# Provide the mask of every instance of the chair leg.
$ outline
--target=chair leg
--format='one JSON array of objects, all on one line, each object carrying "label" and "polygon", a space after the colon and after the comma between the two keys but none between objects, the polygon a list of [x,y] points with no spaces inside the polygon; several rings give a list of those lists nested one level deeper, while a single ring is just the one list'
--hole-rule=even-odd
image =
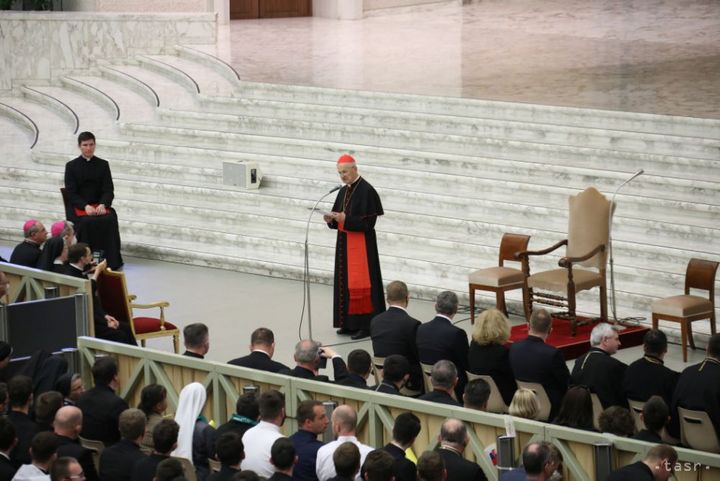
[{"label": "chair leg", "polygon": [[470,312],[471,324],[474,324],[475,320],[475,288],[470,285],[469,288],[469,304]]},{"label": "chair leg", "polygon": [[141,341],[141,347],[144,347],[142,348],[146,347],[146,341],[147,340],[143,339]]},{"label": "chair leg", "polygon": [[686,323],[681,323],[681,344],[682,348],[683,362],[687,362],[687,327]]},{"label": "chair leg", "polygon": [[652,327],[654,330],[658,330],[659,320],[656,314],[653,313],[652,316]]},{"label": "chair leg", "polygon": [[523,306],[525,317],[527,322],[529,322],[532,310],[532,302],[530,293],[530,289],[525,284],[522,289],[523,293]]},{"label": "chair leg", "polygon": [[173,337],[173,343],[174,351],[177,355],[179,352],[179,336],[175,335],[171,337]]},{"label": "chair leg", "polygon": [[600,288],[600,298],[601,322],[607,322],[608,320],[607,291],[604,286]]},{"label": "chair leg", "polygon": [[575,337],[577,329],[576,303],[574,293],[573,291],[572,295],[568,294],[568,314],[571,324],[571,336]]},{"label": "chair leg", "polygon": [[694,341],[692,329],[692,324],[690,321],[686,321],[687,325],[687,334],[690,347],[695,351],[696,347]]},{"label": "chair leg", "polygon": [[711,333],[712,335],[716,334],[716,317],[714,311],[714,307],[713,309],[713,313],[710,318],[710,325]]},{"label": "chair leg", "polygon": [[505,301],[505,291],[500,290],[496,292],[496,308],[502,312],[508,318],[508,314]]}]

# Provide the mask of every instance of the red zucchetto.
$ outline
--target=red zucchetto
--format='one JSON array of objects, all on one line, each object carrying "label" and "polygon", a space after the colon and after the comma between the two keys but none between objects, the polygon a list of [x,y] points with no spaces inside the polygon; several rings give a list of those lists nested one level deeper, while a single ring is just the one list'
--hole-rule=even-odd
[{"label": "red zucchetto", "polygon": [[338,164],[349,163],[355,163],[355,159],[351,156],[347,154],[344,154],[338,158],[337,162]]}]

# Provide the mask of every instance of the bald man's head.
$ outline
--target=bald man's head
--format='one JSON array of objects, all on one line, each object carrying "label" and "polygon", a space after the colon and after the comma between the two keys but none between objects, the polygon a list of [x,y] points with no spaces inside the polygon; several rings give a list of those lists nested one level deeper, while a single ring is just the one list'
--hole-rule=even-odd
[{"label": "bald man's head", "polygon": [[332,423],[334,432],[339,435],[354,435],[357,425],[357,414],[351,406],[345,405],[340,405],[333,411],[332,418]]},{"label": "bald man's head", "polygon": [[83,418],[81,410],[74,406],[64,406],[58,410],[55,416],[53,427],[56,434],[73,438],[78,435],[82,427]]}]

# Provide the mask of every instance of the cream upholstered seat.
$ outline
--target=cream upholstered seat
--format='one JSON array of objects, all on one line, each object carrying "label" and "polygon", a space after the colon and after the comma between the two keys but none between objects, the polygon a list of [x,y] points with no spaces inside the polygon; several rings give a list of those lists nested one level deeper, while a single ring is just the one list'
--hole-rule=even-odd
[{"label": "cream upholstered seat", "polygon": [[[571,322],[573,336],[578,323],[576,312],[576,293],[596,287],[600,289],[600,319],[607,320],[606,262],[609,239],[609,223],[613,208],[611,202],[595,188],[591,187],[569,199],[568,237],[546,249],[538,251],[523,251],[518,256],[529,261],[529,257],[549,254],[562,246],[566,246],[566,255],[559,260],[560,268],[528,275],[523,285],[523,298],[526,317],[529,321],[534,302],[568,308],[565,314]],[[548,294],[542,291],[550,291],[556,294]]]},{"label": "cream upholstered seat", "polygon": [[469,381],[480,379],[484,380],[490,388],[490,393],[487,404],[487,412],[503,414],[508,412],[508,407],[504,401],[497,385],[491,376],[475,374],[468,371],[467,376]]},{"label": "cream upholstered seat", "polygon": [[[530,236],[518,234],[505,233],[500,243],[498,266],[481,269],[473,272],[468,276],[471,323],[474,324],[475,316],[475,290],[482,290],[496,292],[496,307],[506,315],[508,315],[505,300],[505,291],[523,288],[525,278],[528,274],[527,258],[521,259],[516,256],[517,253],[526,250],[529,242]],[[504,266],[505,261],[520,262],[520,269]]]},{"label": "cream upholstered seat", "polygon": [[681,436],[681,441],[683,445],[688,446],[693,449],[712,452],[716,453],[720,453],[720,441],[709,416],[706,412],[686,409],[678,406],[678,416],[680,420]]},{"label": "cream upholstered seat", "polygon": [[[685,279],[685,294],[666,298],[655,301],[652,306],[652,320],[653,328],[657,329],[660,320],[678,322],[681,326],[681,338],[683,357],[683,361],[687,363],[687,342],[695,350],[695,345],[693,340],[691,322],[698,320],[709,319],[711,333],[716,334],[716,321],[714,299],[714,290],[715,278],[719,263],[712,261],[693,258],[688,263]],[[690,289],[700,289],[708,292],[708,298],[690,294]]]}]

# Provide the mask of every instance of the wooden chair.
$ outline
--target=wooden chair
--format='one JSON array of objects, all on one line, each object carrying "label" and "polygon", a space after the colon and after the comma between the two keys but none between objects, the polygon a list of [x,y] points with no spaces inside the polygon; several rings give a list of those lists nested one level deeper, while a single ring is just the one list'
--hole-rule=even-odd
[{"label": "wooden chair", "polygon": [[[173,324],[165,321],[164,309],[170,305],[168,301],[160,301],[144,304],[132,303],[137,297],[128,293],[125,278],[123,272],[115,272],[107,269],[97,278],[97,291],[103,307],[106,312],[121,322],[128,322],[136,339],[140,341],[144,348],[147,339],[159,337],[172,336],[174,352],[179,353],[179,329]],[[150,309],[159,308],[161,317],[133,317],[133,309]]]},{"label": "wooden chair", "polygon": [[601,415],[603,411],[602,403],[601,403],[597,394],[591,392],[591,397],[593,412],[593,425],[595,429],[599,432],[601,431],[599,421]]},{"label": "wooden chair", "polygon": [[[715,278],[719,263],[712,261],[693,258],[688,263],[685,279],[685,294],[666,298],[656,301],[652,305],[652,327],[657,330],[660,319],[680,323],[683,361],[687,363],[687,342],[695,350],[695,346],[692,332],[691,323],[698,320],[709,319],[711,333],[716,334],[715,300],[714,291]],[[691,289],[699,289],[708,291],[708,298],[689,294]]]},{"label": "wooden chair", "polygon": [[[471,324],[475,322],[475,290],[490,291],[496,293],[496,307],[508,317],[505,299],[505,291],[523,288],[525,278],[529,274],[527,257],[521,259],[516,256],[517,252],[526,251],[529,242],[530,236],[518,234],[504,233],[500,245],[498,266],[482,269],[472,272],[469,276],[469,293]],[[505,261],[519,262],[522,268],[518,269],[504,266]]]},{"label": "wooden chair", "polygon": [[433,390],[431,379],[431,375],[433,364],[420,363],[423,373],[423,377],[425,392],[428,393],[432,392]]},{"label": "wooden chair", "polygon": [[378,356],[372,356],[372,373],[374,377],[376,385],[380,384],[382,381],[383,373],[383,369],[385,358]]},{"label": "wooden chair", "polygon": [[536,383],[517,380],[516,381],[518,388],[525,388],[534,392],[538,400],[539,406],[539,412],[536,420],[541,421],[548,421],[551,410],[551,403],[547,394],[544,388],[540,383]]},{"label": "wooden chair", "polygon": [[91,451],[94,464],[97,471],[99,472],[100,468],[100,457],[105,447],[104,443],[102,441],[89,439],[79,436],[79,440],[81,445],[85,448]]},{"label": "wooden chair", "polygon": [[211,474],[217,472],[221,470],[222,466],[221,462],[214,458],[208,458],[208,463],[210,470]]},{"label": "wooden chair", "polygon": [[[571,334],[575,336],[578,323],[576,312],[576,293],[599,286],[600,292],[600,320],[607,320],[607,299],[606,276],[607,253],[609,240],[609,222],[612,210],[611,202],[595,188],[591,187],[569,199],[568,237],[548,248],[538,251],[525,251],[518,254],[520,258],[529,260],[529,256],[537,256],[549,254],[562,246],[566,246],[566,254],[558,262],[560,268],[528,275],[523,286],[523,295],[525,315],[529,321],[534,303],[538,303],[566,308],[567,311],[559,314],[571,321]],[[549,294],[540,291],[549,291],[560,294]]]},{"label": "wooden chair", "polygon": [[681,436],[681,441],[683,445],[688,446],[693,449],[712,452],[716,453],[720,453],[720,442],[708,414],[703,411],[696,411],[678,407],[678,415],[680,420]]},{"label": "wooden chair", "polygon": [[490,394],[487,405],[487,411],[494,413],[504,414],[508,412],[508,407],[504,401],[497,385],[491,376],[475,374],[468,371],[467,376],[469,381],[477,379],[482,379],[487,382],[490,388]]},{"label": "wooden chair", "polygon": [[644,402],[628,399],[629,408],[635,422],[636,430],[639,432],[646,428],[641,416],[644,406]]}]

